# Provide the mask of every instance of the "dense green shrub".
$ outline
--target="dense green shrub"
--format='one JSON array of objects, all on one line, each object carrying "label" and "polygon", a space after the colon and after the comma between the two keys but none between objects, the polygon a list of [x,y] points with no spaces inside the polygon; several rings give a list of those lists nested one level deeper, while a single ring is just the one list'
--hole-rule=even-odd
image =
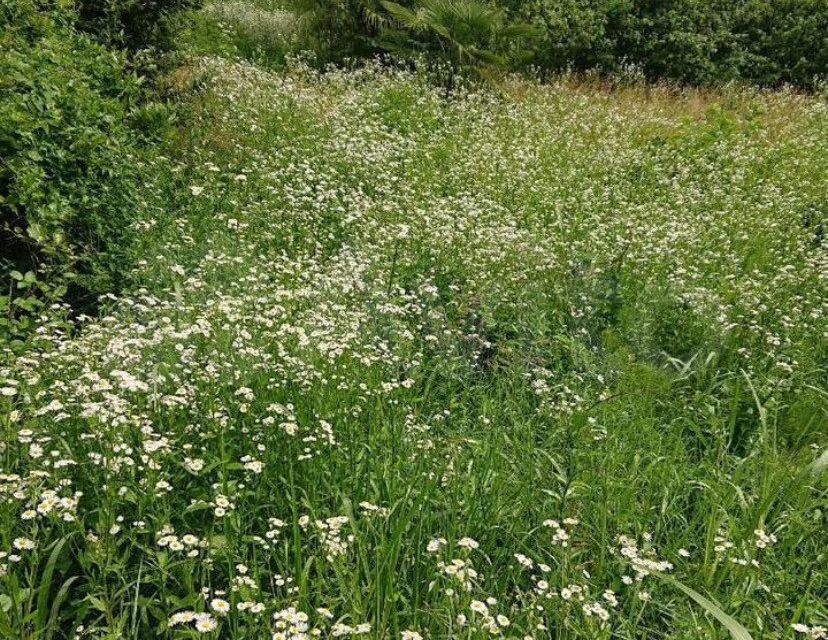
[{"label": "dense green shrub", "polygon": [[[402,0],[393,3],[378,0],[301,0],[300,11],[309,16],[325,59],[371,54],[384,49],[407,54],[420,53],[457,62],[484,64],[507,62],[514,67],[528,63],[548,73],[566,69],[617,72],[631,66],[641,70],[650,80],[664,78],[692,84],[708,84],[741,79],[769,87],[786,83],[813,88],[828,75],[828,2],[821,0],[574,0]],[[522,24],[531,24],[538,33],[531,38]],[[527,44],[531,45],[533,56],[526,56]]]},{"label": "dense green shrub", "polygon": [[817,76],[824,81],[828,75],[828,3],[823,0],[750,0],[740,3],[734,17],[734,31],[744,45],[744,54],[738,62],[741,76],[767,84],[789,83],[807,86],[814,84]]},{"label": "dense green shrub", "polygon": [[150,46],[168,48],[172,46],[174,19],[177,13],[184,10],[196,8],[201,4],[201,0],[77,0],[76,5],[81,27],[109,43],[135,50]]},{"label": "dense green shrub", "polygon": [[543,69],[554,71],[568,67],[578,70],[597,68],[613,72],[630,63],[640,68],[649,79],[668,78],[695,84],[704,84],[740,79],[771,86],[785,83],[813,88],[828,72],[828,4],[822,0],[740,0],[736,2],[720,0],[504,0],[514,18],[529,21],[541,27],[544,34],[537,48],[534,62]]},{"label": "dense green shrub", "polygon": [[718,0],[672,0],[667,2],[639,1],[632,5],[616,24],[620,27],[612,36],[616,60],[626,59],[641,67],[650,79],[665,77],[697,84],[734,78],[736,70],[733,60],[735,39],[730,27],[729,3]]},{"label": "dense green shrub", "polygon": [[578,69],[607,68],[614,66],[617,54],[614,39],[629,11],[630,2],[626,0],[560,0],[556,1],[542,0],[505,0],[512,17],[523,19],[540,28],[542,35],[536,43],[535,54],[532,63],[545,70],[558,70],[570,67]]},{"label": "dense green shrub", "polygon": [[0,160],[0,281],[4,290],[1,335],[20,319],[52,300],[62,298],[68,285],[73,302],[84,303],[98,293],[116,288],[122,269],[122,257],[139,182],[135,159],[137,132],[127,124],[138,95],[139,79],[126,71],[125,58],[73,29],[74,15],[70,7],[44,3],[37,0],[0,0]]}]

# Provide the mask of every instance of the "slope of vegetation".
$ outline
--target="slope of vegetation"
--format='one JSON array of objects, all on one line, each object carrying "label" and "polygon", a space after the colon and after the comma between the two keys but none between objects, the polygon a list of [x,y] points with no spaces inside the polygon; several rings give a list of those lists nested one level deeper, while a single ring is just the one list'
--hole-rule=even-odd
[{"label": "slope of vegetation", "polygon": [[[323,72],[289,56],[279,72],[237,58],[279,51],[303,26],[262,1],[256,6],[214,5],[193,18],[190,59],[160,83],[177,101],[179,127],[156,143],[130,219],[116,222],[129,237],[127,292],[107,295],[96,318],[37,319],[26,349],[0,344],[0,637],[20,639],[271,638],[488,638],[624,639],[825,638],[828,619],[828,466],[826,181],[828,177],[828,107],[822,98],[784,92],[674,90],[657,86],[614,88],[564,78],[546,85],[512,78],[489,87],[457,80],[449,93],[415,68],[372,64]],[[281,37],[252,28],[263,20],[282,25]]]}]

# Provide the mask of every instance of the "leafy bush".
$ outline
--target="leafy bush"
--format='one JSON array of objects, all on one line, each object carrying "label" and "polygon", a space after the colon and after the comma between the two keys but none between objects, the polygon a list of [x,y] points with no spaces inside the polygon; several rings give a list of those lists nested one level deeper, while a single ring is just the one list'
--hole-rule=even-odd
[{"label": "leafy bush", "polygon": [[[137,132],[127,123],[139,91],[139,79],[125,70],[125,58],[73,30],[74,15],[68,7],[48,5],[37,0],[0,0],[0,14],[4,26],[0,43],[0,169],[0,280],[9,296],[4,296],[4,325],[7,331],[20,310],[32,311],[69,291],[78,303],[85,303],[92,292],[110,291],[117,286],[123,266],[123,247],[128,243],[128,224],[135,207],[135,195],[140,183],[135,161]],[[8,288],[10,274],[18,284]],[[29,296],[35,289],[47,296]]]},{"label": "leafy bush", "polygon": [[531,21],[544,31],[534,62],[544,69],[555,70],[570,67],[579,70],[596,68],[617,72],[626,62],[639,66],[650,79],[667,78],[694,84],[702,84],[741,79],[764,85],[793,84],[805,87],[814,87],[828,70],[828,4],[819,0],[745,0],[735,3],[722,0],[539,0],[505,0],[513,18]]},{"label": "leafy bush", "polygon": [[669,2],[636,2],[617,24],[620,26],[615,35],[616,59],[626,58],[641,66],[650,78],[666,77],[697,84],[720,80],[728,80],[735,76],[736,69],[733,60],[734,48],[737,43],[730,27],[729,3],[724,3],[717,0],[702,2],[691,0],[680,0]]},{"label": "leafy bush", "polygon": [[739,61],[739,71],[741,76],[771,85],[785,83],[813,87],[820,79],[824,81],[828,76],[828,4],[822,0],[752,0],[741,4],[734,17],[734,30],[744,47],[744,52]]},{"label": "leafy bush", "polygon": [[627,0],[561,0],[557,1],[537,0],[529,2],[522,0],[505,1],[513,17],[524,19],[541,29],[542,35],[536,46],[535,56],[532,62],[542,69],[558,70],[572,66],[577,69],[606,68],[613,66],[616,56],[613,34],[620,28],[615,24],[622,21],[629,8]]},{"label": "leafy bush", "polygon": [[110,43],[135,50],[150,46],[170,48],[172,44],[174,17],[178,12],[200,6],[202,0],[77,0],[76,4],[81,27]]}]

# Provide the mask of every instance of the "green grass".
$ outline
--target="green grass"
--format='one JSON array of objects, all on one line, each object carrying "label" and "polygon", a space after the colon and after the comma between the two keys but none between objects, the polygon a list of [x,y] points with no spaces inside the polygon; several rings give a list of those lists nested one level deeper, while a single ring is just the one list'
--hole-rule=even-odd
[{"label": "green grass", "polygon": [[276,73],[216,55],[195,58],[168,80],[180,99],[182,127],[143,192],[153,215],[136,220],[135,292],[107,302],[97,319],[79,320],[72,336],[45,326],[31,350],[0,367],[3,445],[0,457],[0,544],[0,638],[176,639],[200,636],[246,640],[303,636],[305,623],[325,637],[400,638],[408,630],[427,638],[714,639],[742,627],[756,639],[806,637],[791,625],[825,626],[827,573],[825,445],[827,433],[825,199],[828,114],[824,101],[791,93],[681,91],[657,87],[613,90],[565,79],[547,86],[516,80],[446,95],[417,74],[372,67],[321,74],[295,63]]}]

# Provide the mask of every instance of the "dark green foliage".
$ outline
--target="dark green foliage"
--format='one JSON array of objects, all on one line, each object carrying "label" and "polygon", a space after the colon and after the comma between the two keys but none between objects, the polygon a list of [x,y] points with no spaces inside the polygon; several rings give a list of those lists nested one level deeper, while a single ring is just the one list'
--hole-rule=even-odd
[{"label": "dark green foliage", "polygon": [[529,63],[547,73],[568,69],[580,71],[596,69],[615,74],[631,66],[652,80],[664,78],[692,84],[708,84],[740,80],[771,87],[786,83],[808,88],[816,88],[828,73],[828,2],[817,0],[559,0],[407,0],[396,2],[375,0],[304,0],[303,12],[310,17],[326,61],[388,50],[406,55],[419,54],[464,65],[493,65],[517,68]]},{"label": "dark green foliage", "polygon": [[556,70],[570,66],[577,70],[597,68],[613,72],[630,63],[640,68],[649,79],[667,78],[694,84],[706,84],[740,79],[771,86],[788,83],[810,88],[828,72],[828,3],[821,0],[740,0],[736,2],[721,0],[540,0],[529,2],[506,0],[512,15],[541,26],[545,33],[535,61],[542,69]]},{"label": "dark green foliage", "polygon": [[744,55],[740,61],[739,70],[741,75],[768,84],[775,84],[784,82],[809,86],[817,75],[824,80],[828,72],[828,4],[823,0],[753,0],[739,4],[740,10],[736,13],[734,31],[744,45]]},{"label": "dark green foliage", "polygon": [[540,34],[531,25],[508,21],[504,10],[496,5],[480,0],[421,0],[410,8],[396,2],[384,1],[383,5],[392,18],[390,28],[386,29],[380,42],[383,47],[406,54],[426,53],[459,66],[476,65],[503,66],[520,51],[524,41]]},{"label": "dark green foliage", "polygon": [[304,17],[315,36],[314,47],[321,61],[341,60],[345,58],[369,55],[376,52],[375,39],[383,28],[390,24],[390,18],[378,0],[298,0],[295,4],[295,9]]},{"label": "dark green foliage", "polygon": [[199,7],[202,0],[77,0],[76,4],[80,26],[106,42],[133,50],[154,46],[164,49],[172,47],[174,19],[179,12]]},{"label": "dark green foliage", "polygon": [[379,0],[302,0],[297,6],[318,38],[315,45],[322,61],[327,61],[390,52],[406,57],[426,56],[431,61],[448,61],[460,66],[477,65],[504,66],[507,62],[518,60],[525,40],[541,33],[537,28],[510,20],[503,8],[487,0],[406,0],[397,3]]},{"label": "dark green foliage", "polygon": [[523,0],[506,0],[505,4],[509,7],[510,15],[527,21],[538,26],[542,31],[542,36],[535,49],[534,63],[544,70],[556,70],[572,67],[577,69],[608,68],[614,64],[617,53],[614,43],[615,34],[623,29],[631,7],[631,0],[560,0],[556,1],[540,0],[527,2]]},{"label": "dark green foliage", "polygon": [[24,330],[29,316],[53,301],[67,300],[83,310],[100,294],[117,288],[126,269],[124,256],[141,181],[137,163],[139,128],[157,128],[158,116],[137,107],[140,80],[127,70],[125,57],[73,29],[75,16],[70,7],[32,0],[0,0],[2,32],[0,39],[0,242],[0,282],[2,286],[0,334]]}]

